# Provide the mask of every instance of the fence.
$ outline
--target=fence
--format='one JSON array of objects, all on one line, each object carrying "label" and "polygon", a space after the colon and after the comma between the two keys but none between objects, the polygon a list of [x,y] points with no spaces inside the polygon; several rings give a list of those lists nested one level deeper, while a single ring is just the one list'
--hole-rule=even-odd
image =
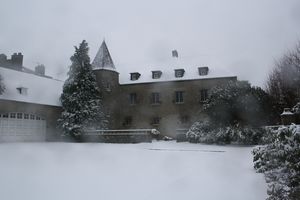
[{"label": "fence", "polygon": [[99,142],[112,143],[133,143],[148,142],[152,142],[153,135],[154,136],[159,134],[159,132],[155,129],[123,129],[118,130],[86,130],[85,133],[89,141]]},{"label": "fence", "polygon": [[186,132],[187,133],[189,129],[176,129],[176,141],[179,142],[184,142],[188,141],[186,136]]}]

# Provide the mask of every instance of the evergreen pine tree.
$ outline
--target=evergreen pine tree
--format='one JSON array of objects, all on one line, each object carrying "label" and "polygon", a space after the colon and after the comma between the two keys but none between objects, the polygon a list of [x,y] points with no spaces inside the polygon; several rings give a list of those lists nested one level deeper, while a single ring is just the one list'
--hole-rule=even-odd
[{"label": "evergreen pine tree", "polygon": [[105,128],[106,124],[105,115],[103,112],[103,107],[100,96],[100,92],[97,86],[95,75],[94,75],[88,54],[88,45],[85,40],[78,46],[80,47],[75,47],[75,52],[71,59],[72,63],[69,70],[68,74],[68,78],[65,82],[63,88],[63,92],[60,98],[62,105],[64,111],[62,113],[59,122],[64,134],[74,137],[78,141],[83,141],[83,134],[86,129],[97,128]]}]

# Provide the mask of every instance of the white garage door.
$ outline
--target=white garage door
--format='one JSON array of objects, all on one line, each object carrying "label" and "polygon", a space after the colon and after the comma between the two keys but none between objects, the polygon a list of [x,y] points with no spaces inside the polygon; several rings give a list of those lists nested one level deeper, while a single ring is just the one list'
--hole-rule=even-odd
[{"label": "white garage door", "polygon": [[0,142],[13,142],[36,141],[45,141],[46,139],[46,121],[42,118],[38,116],[33,114],[23,113],[0,113]]}]

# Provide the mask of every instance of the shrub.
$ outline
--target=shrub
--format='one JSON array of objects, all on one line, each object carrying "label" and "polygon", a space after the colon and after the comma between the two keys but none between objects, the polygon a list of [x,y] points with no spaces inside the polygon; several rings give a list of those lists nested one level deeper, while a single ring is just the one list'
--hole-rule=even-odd
[{"label": "shrub", "polygon": [[267,131],[262,128],[244,127],[237,125],[225,127],[215,127],[207,121],[203,122],[198,122],[194,123],[187,133],[187,137],[190,142],[197,143],[207,143],[212,144],[210,143],[223,144],[232,144],[230,143],[239,144],[252,145],[259,144],[263,143],[263,139],[266,137]]},{"label": "shrub", "polygon": [[300,126],[292,125],[289,127],[281,127],[276,131],[272,142],[264,146],[258,147],[253,150],[254,159],[254,167],[258,173],[265,173],[266,181],[268,184],[268,193],[269,195],[268,200],[277,200],[292,199],[296,199],[300,191]]}]

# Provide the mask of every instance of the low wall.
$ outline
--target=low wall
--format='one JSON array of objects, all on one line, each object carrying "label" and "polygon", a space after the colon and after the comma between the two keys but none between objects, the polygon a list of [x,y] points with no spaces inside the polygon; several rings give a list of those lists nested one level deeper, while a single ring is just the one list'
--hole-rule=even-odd
[{"label": "low wall", "polygon": [[85,132],[85,140],[88,142],[93,142],[114,143],[137,143],[148,142],[152,142],[153,134],[153,132],[157,134],[156,130],[152,129],[129,129],[127,130],[90,130]]}]

